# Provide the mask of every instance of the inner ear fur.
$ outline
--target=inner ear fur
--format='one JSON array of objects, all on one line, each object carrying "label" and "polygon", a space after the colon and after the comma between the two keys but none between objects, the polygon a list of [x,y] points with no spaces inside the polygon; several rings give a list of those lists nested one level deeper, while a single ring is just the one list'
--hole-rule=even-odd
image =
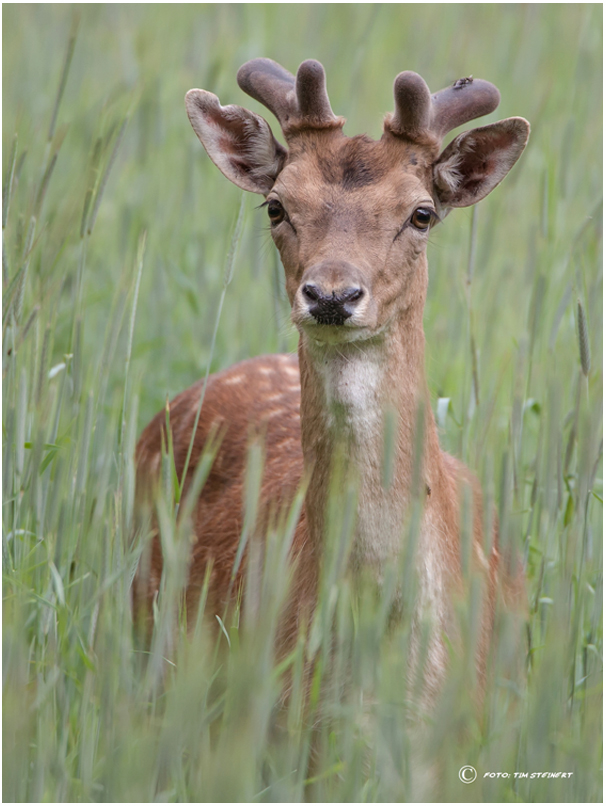
[{"label": "inner ear fur", "polygon": [[504,178],[521,155],[527,143],[530,131],[530,124],[524,118],[513,117],[465,132],[457,136],[445,149],[434,164],[433,173],[435,193],[441,205],[446,208],[470,206],[487,196]]},{"label": "inner ear fur", "polygon": [[185,103],[188,116],[194,130],[211,159],[227,178],[243,190],[266,195],[271,189],[284,164],[287,151],[274,137],[268,123],[260,116],[237,105],[221,106],[218,98],[212,93],[199,89],[192,89],[185,95]]}]

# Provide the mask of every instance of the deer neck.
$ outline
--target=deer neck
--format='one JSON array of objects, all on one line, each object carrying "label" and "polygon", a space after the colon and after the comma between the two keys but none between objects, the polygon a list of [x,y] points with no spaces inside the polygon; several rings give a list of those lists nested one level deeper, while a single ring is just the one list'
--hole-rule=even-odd
[{"label": "deer neck", "polygon": [[379,335],[371,340],[334,345],[316,342],[302,334],[299,347],[301,378],[301,427],[305,467],[310,480],[305,505],[311,538],[317,546],[322,544],[327,497],[337,473],[337,486],[354,485],[357,491],[357,521],[354,530],[351,559],[354,566],[379,566],[399,553],[407,502],[411,499],[415,461],[415,429],[421,407],[425,414],[420,478],[417,468],[418,489],[424,497],[432,486],[428,473],[439,466],[440,454],[435,425],[429,404],[424,371],[424,336],[422,324],[423,309],[412,307],[405,312]]}]

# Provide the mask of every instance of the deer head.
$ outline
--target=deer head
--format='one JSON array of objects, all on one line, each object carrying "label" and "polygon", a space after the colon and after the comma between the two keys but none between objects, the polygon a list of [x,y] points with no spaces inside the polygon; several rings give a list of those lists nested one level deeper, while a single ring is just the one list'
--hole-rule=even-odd
[{"label": "deer head", "polygon": [[379,335],[407,311],[423,309],[426,285],[426,247],[429,230],[454,207],[466,207],[481,200],[502,181],[524,150],[531,127],[523,118],[513,117],[460,134],[440,153],[442,138],[455,127],[493,111],[499,103],[499,91],[487,81],[465,78],[432,96],[424,80],[414,72],[399,73],[394,83],[395,111],[385,117],[383,137],[377,142],[363,135],[350,138],[343,134],[344,119],[334,115],[327,95],[324,69],[318,61],[303,61],[295,77],[270,59],[255,59],[246,63],[237,74],[240,88],[271,110],[281,125],[288,149],[275,140],[268,123],[257,114],[235,105],[221,106],[215,94],[195,88],[186,94],[186,108],[193,127],[213,162],[239,188],[264,195],[272,236],[282,256],[293,320],[300,332],[316,342],[339,343],[368,339]]}]

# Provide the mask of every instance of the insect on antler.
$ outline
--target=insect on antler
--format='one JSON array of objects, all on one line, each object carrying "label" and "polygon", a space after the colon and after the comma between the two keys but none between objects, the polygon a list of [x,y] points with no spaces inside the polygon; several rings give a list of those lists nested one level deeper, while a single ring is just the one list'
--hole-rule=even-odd
[{"label": "insect on antler", "polygon": [[323,66],[316,60],[306,60],[299,67],[296,77],[276,62],[266,58],[258,58],[245,63],[238,72],[237,81],[242,90],[268,108],[277,118],[286,137],[299,130],[312,128],[321,129],[341,128],[345,122],[343,118],[335,116],[331,108],[326,88],[326,79]]},{"label": "insect on antler", "polygon": [[424,79],[414,71],[404,71],[397,76],[394,83],[395,112],[385,120],[385,130],[396,136],[415,141],[433,140],[438,143],[451,130],[467,122],[490,113],[496,109],[500,101],[500,94],[497,88],[491,83],[481,79],[465,78],[458,80],[448,87],[432,95]]}]

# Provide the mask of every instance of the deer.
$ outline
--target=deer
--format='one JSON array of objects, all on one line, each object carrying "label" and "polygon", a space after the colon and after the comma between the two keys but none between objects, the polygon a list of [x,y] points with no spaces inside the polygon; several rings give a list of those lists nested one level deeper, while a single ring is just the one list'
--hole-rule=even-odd
[{"label": "deer", "polygon": [[[231,580],[243,524],[243,485],[251,427],[265,434],[265,457],[259,511],[290,504],[305,479],[305,499],[292,541],[293,581],[279,632],[277,653],[293,646],[304,619],[313,614],[323,556],[327,500],[336,456],[346,457],[347,473],[357,484],[356,518],[349,556],[350,572],[370,574],[380,586],[387,566],[402,556],[404,519],[414,497],[415,441],[421,414],[420,462],[422,510],[416,554],[418,608],[433,624],[427,656],[428,691],[438,690],[449,661],[443,636],[453,632],[452,599],[464,584],[461,567],[462,489],[472,491],[472,561],[486,580],[477,665],[485,664],[502,562],[496,521],[487,540],[483,529],[483,496],[478,480],[462,462],[441,450],[425,374],[424,308],[428,284],[427,246],[429,233],[453,209],[477,204],[501,182],[523,153],[531,128],[524,118],[512,117],[460,133],[442,150],[442,139],[455,128],[497,109],[500,93],[489,81],[466,77],[432,95],[423,77],[412,71],[400,72],[394,83],[395,111],[385,116],[382,137],[376,141],[365,135],[345,136],[345,119],[332,113],[323,66],[316,60],[303,61],[295,76],[271,59],[257,58],[244,64],[237,73],[239,88],[274,113],[287,147],[278,142],[265,118],[238,105],[222,106],[216,95],[203,89],[191,89],[184,100],[191,125],[213,163],[238,188],[263,196],[271,234],[282,261],[292,321],[299,333],[298,354],[252,357],[208,378],[200,413],[201,380],[170,402],[169,419],[177,475],[182,475],[195,426],[187,486],[209,438],[219,427],[224,435],[192,516],[193,539],[185,597],[187,614],[195,615],[207,569],[212,566],[206,607],[219,614],[243,584],[245,560]],[[162,410],[143,430],[136,449],[137,484],[145,488],[157,475],[166,434],[167,414]],[[150,559],[135,581],[135,600],[149,613],[160,586],[163,553],[157,535],[152,539]],[[382,469],[388,413],[395,412],[391,482],[386,485]]]}]

